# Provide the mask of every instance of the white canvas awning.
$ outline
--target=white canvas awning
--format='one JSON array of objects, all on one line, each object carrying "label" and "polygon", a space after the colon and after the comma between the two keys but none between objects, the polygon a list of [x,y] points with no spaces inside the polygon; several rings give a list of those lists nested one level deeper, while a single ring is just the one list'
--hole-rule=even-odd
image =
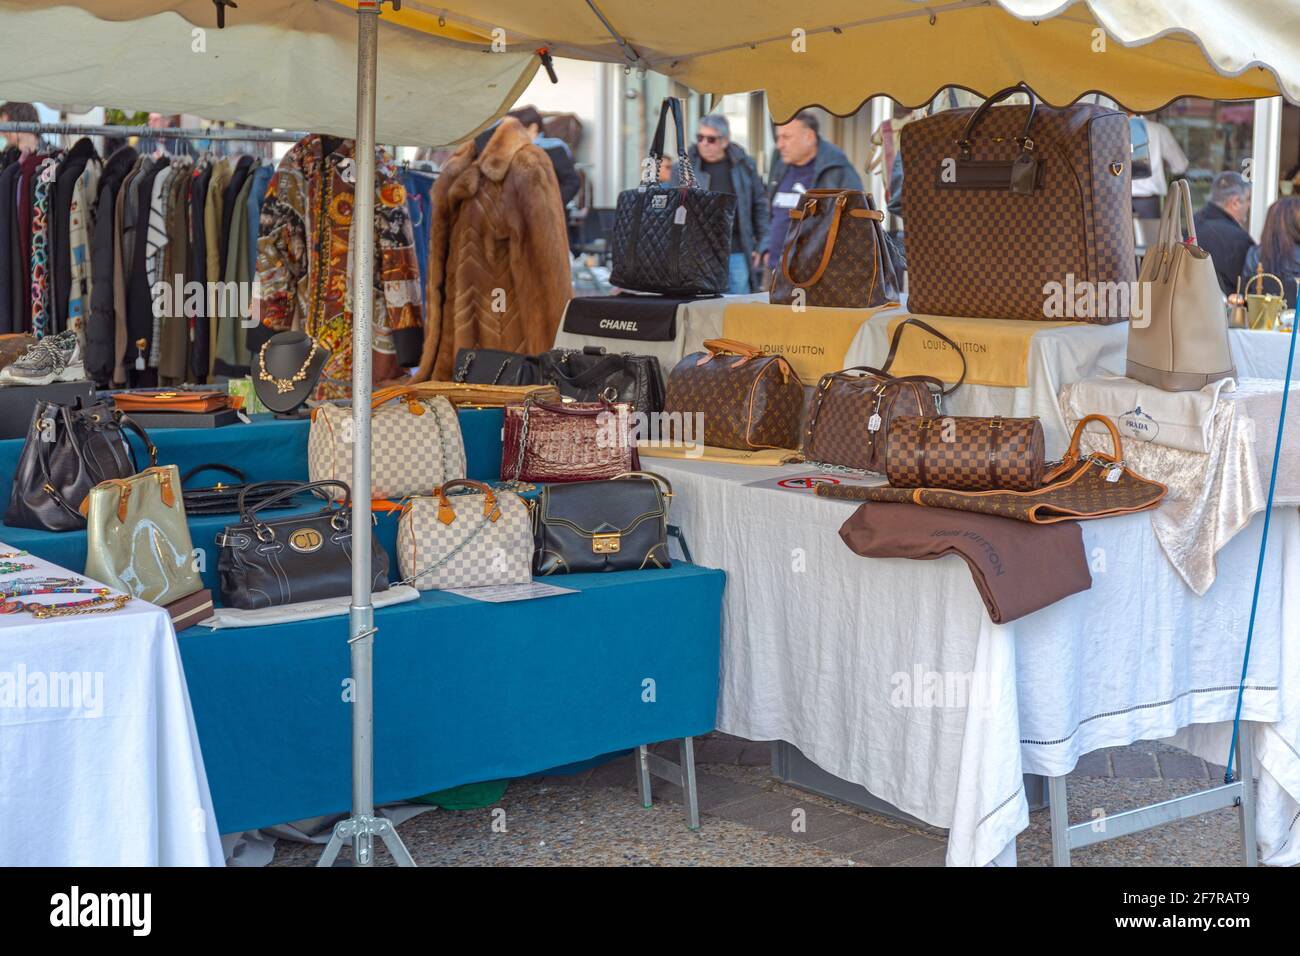
[{"label": "white canvas awning", "polygon": [[[133,111],[185,113],[273,128],[299,129],[350,137],[356,134],[357,30],[354,7],[327,0],[246,0],[226,13],[227,27],[218,30],[212,0],[122,0],[58,3],[45,0],[0,0],[0,101],[8,99],[63,105],[99,105]],[[531,49],[489,53],[489,40],[451,27],[439,36],[389,22],[395,14],[385,11],[379,39],[377,129],[379,142],[404,145],[439,145],[467,138],[513,104],[536,72],[538,59]]]}]

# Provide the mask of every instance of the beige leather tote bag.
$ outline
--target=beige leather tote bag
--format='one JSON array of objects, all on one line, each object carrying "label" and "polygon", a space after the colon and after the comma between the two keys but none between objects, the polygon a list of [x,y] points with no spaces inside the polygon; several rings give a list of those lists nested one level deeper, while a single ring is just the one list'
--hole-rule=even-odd
[{"label": "beige leather tote bag", "polygon": [[[1129,331],[1127,361],[1127,377],[1169,391],[1193,391],[1219,379],[1236,376],[1228,338],[1228,325],[1224,302],[1210,255],[1195,244],[1190,191],[1185,179],[1171,183],[1156,243],[1148,249],[1142,265]],[[1188,239],[1182,236],[1185,224]]]}]

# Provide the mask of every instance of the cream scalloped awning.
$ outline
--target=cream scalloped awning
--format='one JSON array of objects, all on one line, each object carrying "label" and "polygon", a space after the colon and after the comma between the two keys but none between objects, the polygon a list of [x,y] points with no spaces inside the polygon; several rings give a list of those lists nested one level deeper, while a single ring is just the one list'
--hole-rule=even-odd
[{"label": "cream scalloped awning", "polygon": [[[1300,0],[907,0],[404,0],[401,11],[383,9],[379,65],[379,140],[392,143],[435,144],[462,139],[508,108],[537,70],[536,49],[545,45],[556,56],[623,63],[664,73],[697,91],[718,94],[764,89],[779,121],[810,104],[847,115],[872,95],[887,95],[911,107],[929,101],[941,86],[956,85],[985,95],[1023,80],[1054,105],[1098,90],[1135,111],[1150,111],[1182,96],[1234,99],[1282,95],[1300,103]],[[213,0],[0,0],[0,97],[193,113],[269,126],[300,127],[344,135],[353,130],[355,101],[355,0],[241,0],[217,31]],[[206,52],[191,51],[194,28],[205,30]]]}]

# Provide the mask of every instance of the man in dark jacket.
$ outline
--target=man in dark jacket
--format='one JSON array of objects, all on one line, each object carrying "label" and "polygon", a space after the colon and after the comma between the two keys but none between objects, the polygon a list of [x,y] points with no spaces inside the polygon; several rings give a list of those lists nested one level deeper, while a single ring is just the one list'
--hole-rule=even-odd
[{"label": "man in dark jacket", "polygon": [[577,194],[581,187],[581,181],[574,164],[569,146],[562,140],[544,135],[543,118],[538,110],[531,105],[512,111],[508,114],[518,120],[524,127],[535,144],[546,152],[554,168],[559,186],[562,203],[565,207]]},{"label": "man in dark jacket", "polygon": [[729,262],[729,294],[747,293],[758,287],[753,280],[767,242],[769,221],[768,202],[765,190],[754,161],[744,149],[730,140],[729,123],[723,115],[711,114],[700,119],[695,142],[688,150],[689,159],[699,184],[710,191],[736,195],[736,213],[733,225]]},{"label": "man in dark jacket", "polygon": [[1234,171],[1219,172],[1212,182],[1208,202],[1195,216],[1196,243],[1210,254],[1221,289],[1225,295],[1234,292],[1248,251],[1256,244],[1244,227],[1249,219],[1251,199],[1251,184],[1240,174]]},{"label": "man in dark jacket", "polygon": [[813,188],[863,189],[861,178],[842,151],[820,137],[818,120],[812,112],[802,111],[787,123],[776,128],[776,142],[777,156],[773,159],[768,189],[771,212],[767,263],[769,268],[778,268],[786,235],[790,210],[797,205],[801,194]]}]

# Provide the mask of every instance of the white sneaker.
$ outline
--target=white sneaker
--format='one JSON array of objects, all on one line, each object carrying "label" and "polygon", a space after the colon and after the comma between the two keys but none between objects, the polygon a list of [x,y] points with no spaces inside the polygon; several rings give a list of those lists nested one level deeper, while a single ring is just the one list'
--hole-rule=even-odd
[{"label": "white sneaker", "polygon": [[75,331],[70,330],[51,336],[46,336],[33,345],[17,360],[0,370],[0,383],[11,385],[46,385],[55,382],[85,381],[85,370],[81,346]]}]

